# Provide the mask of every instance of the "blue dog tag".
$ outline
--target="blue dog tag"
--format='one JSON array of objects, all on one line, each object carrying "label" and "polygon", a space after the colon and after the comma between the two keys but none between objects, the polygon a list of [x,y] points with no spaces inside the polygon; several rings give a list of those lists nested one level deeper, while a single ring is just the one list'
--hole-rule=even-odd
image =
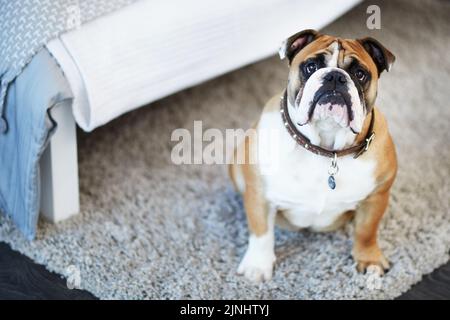
[{"label": "blue dog tag", "polygon": [[336,183],[335,179],[333,175],[330,175],[328,179],[328,184],[330,188],[330,189],[334,190],[336,187]]}]

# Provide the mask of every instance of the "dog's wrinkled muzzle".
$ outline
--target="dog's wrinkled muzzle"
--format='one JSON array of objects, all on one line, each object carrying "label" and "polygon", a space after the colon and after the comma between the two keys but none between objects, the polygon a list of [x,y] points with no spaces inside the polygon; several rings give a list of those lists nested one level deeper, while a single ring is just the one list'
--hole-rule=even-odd
[{"label": "dog's wrinkled muzzle", "polygon": [[311,122],[323,120],[331,120],[343,127],[348,127],[355,133],[360,132],[362,126],[363,114],[362,106],[359,99],[357,90],[348,74],[341,70],[336,68],[322,68],[314,73],[306,83],[303,92],[296,98],[297,106],[297,124],[301,126]]}]

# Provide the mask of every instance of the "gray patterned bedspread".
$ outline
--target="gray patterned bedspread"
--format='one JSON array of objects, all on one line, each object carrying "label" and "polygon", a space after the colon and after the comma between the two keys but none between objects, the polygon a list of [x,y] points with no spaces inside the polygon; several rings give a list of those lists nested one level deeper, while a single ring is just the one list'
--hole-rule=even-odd
[{"label": "gray patterned bedspread", "polygon": [[[45,56],[42,49],[50,41],[65,32],[83,26],[81,25],[139,0],[0,0],[0,212],[10,217],[28,239],[32,239],[35,235],[37,218],[39,211],[39,160],[54,128],[49,118],[49,110],[61,101],[70,99],[70,87],[68,93],[62,74],[55,64],[51,63],[49,55]],[[44,67],[46,62],[50,67]]]}]

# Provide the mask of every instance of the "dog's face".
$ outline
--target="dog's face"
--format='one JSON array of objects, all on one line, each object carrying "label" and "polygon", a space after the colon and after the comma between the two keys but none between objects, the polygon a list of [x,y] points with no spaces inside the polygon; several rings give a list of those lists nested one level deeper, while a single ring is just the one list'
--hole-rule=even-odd
[{"label": "dog's face", "polygon": [[319,121],[331,121],[336,125],[350,130],[356,134],[361,132],[365,118],[371,112],[377,93],[377,85],[380,74],[385,70],[389,70],[395,59],[394,55],[373,38],[367,38],[355,40],[342,39],[326,35],[322,35],[312,30],[306,30],[296,34],[286,41],[280,51],[280,56],[288,58],[290,65],[287,93],[289,103],[296,110],[293,119],[299,126],[309,123],[314,124]]}]

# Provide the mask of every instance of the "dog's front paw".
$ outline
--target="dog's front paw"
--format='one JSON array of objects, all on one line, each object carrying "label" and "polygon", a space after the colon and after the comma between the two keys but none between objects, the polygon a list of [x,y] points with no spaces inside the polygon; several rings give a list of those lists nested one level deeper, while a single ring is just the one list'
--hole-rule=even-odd
[{"label": "dog's front paw", "polygon": [[390,265],[388,261],[381,252],[380,254],[372,257],[368,259],[357,259],[357,265],[356,267],[358,272],[362,273],[366,273],[369,269],[374,270],[381,276],[385,274],[389,269]]},{"label": "dog's front paw", "polygon": [[248,249],[237,270],[238,274],[244,275],[247,279],[255,283],[258,283],[271,280],[273,272],[273,267],[276,259],[274,253],[255,252]]}]

